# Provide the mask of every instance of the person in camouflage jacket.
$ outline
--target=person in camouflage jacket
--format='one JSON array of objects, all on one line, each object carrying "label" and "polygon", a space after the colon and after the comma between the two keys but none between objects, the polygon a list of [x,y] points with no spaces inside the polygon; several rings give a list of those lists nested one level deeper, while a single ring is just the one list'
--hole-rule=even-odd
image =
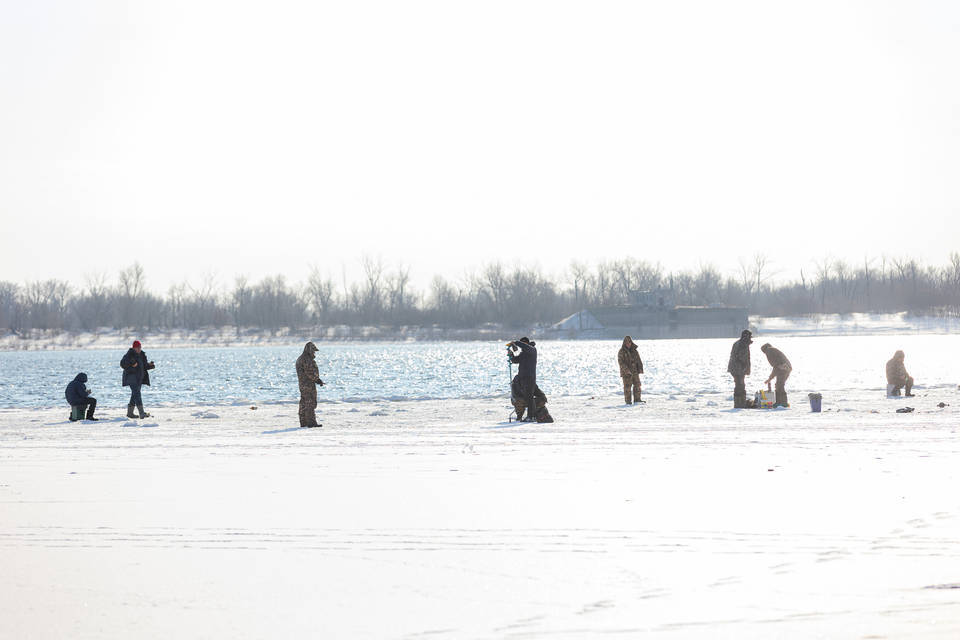
[{"label": "person in camouflage jacket", "polygon": [[905,387],[905,396],[912,397],[911,391],[914,383],[914,379],[907,372],[905,368],[905,353],[901,350],[897,350],[892,359],[887,362],[886,367],[886,376],[889,387],[889,395],[896,396],[900,396],[900,389]]},{"label": "person in camouflage jacket", "polygon": [[317,422],[315,411],[317,404],[317,394],[316,387],[325,385],[319,376],[318,368],[315,359],[315,355],[318,349],[313,342],[307,342],[302,353],[296,361],[296,369],[300,393],[299,412],[299,419],[300,427],[321,427]]},{"label": "person in camouflage jacket", "polygon": [[643,364],[638,352],[637,346],[628,334],[624,339],[617,358],[623,385],[625,403],[628,405],[642,402],[640,376],[643,372]]},{"label": "person in camouflage jacket", "polygon": [[748,330],[743,330],[739,339],[733,345],[728,363],[728,372],[733,376],[735,384],[734,393],[734,408],[748,408],[746,396],[745,379],[751,372],[750,344],[752,343],[752,333]]}]

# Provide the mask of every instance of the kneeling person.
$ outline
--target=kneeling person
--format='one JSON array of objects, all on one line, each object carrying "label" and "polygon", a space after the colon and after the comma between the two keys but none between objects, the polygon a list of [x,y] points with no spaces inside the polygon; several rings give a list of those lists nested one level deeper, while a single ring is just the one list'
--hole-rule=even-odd
[{"label": "kneeling person", "polygon": [[527,412],[527,420],[542,423],[553,423],[553,419],[546,408],[547,398],[540,388],[534,382],[532,393],[526,387],[526,382],[530,379],[517,376],[513,378],[511,385],[511,402],[515,409],[518,421],[522,421],[524,412],[528,409],[528,397],[533,396],[535,408]]}]

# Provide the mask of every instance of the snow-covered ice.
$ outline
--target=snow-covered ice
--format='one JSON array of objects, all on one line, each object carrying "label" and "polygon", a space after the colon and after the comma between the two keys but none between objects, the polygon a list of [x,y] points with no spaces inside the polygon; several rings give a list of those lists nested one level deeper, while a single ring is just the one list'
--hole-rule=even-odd
[{"label": "snow-covered ice", "polygon": [[[955,384],[922,390],[916,398],[885,399],[876,389],[824,396],[824,413],[813,414],[798,392],[790,410],[731,410],[730,391],[646,395],[646,405],[626,407],[611,397],[551,397],[554,425],[510,424],[505,400],[473,399],[321,405],[322,429],[296,429],[296,404],[159,407],[145,423],[121,417],[122,409],[103,408],[101,422],[69,423],[64,409],[0,409],[0,638],[192,637],[462,638],[634,636],[724,638],[960,638],[960,395]],[[895,408],[910,405],[916,412],[896,415]]]}]

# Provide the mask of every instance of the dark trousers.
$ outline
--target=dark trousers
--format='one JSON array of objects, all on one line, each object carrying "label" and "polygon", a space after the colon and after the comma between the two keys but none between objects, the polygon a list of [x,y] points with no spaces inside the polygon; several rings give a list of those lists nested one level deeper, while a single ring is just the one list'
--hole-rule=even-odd
[{"label": "dark trousers", "polygon": [[[535,378],[526,376],[522,378],[518,377],[518,383],[521,393],[521,397],[525,403],[527,411],[527,418],[532,420],[536,412],[535,395],[536,385]],[[521,415],[518,414],[517,418],[521,420]]]},{"label": "dark trousers", "polygon": [[[85,419],[93,419],[97,401],[94,397],[89,397],[81,402],[75,405],[71,405],[71,407],[85,407]],[[71,421],[73,418],[71,415]]]},{"label": "dark trousers", "polygon": [[746,400],[745,375],[733,375],[735,384],[734,393],[734,408],[746,408]]},{"label": "dark trousers", "polygon": [[136,406],[143,414],[142,406],[141,387],[141,383],[132,383],[129,385],[131,390],[131,395],[129,403],[130,406]]}]

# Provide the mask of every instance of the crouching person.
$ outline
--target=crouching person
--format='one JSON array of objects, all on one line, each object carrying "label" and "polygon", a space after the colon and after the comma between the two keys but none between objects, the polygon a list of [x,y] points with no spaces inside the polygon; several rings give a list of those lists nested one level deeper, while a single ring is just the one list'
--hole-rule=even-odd
[{"label": "crouching person", "polygon": [[901,350],[897,350],[892,359],[888,361],[886,365],[887,391],[887,396],[901,396],[901,388],[905,389],[904,395],[911,398],[914,394],[911,393],[914,383],[914,379],[907,372],[905,368],[905,353]]},{"label": "crouching person", "polygon": [[[96,399],[90,396],[90,392],[85,385],[88,379],[87,373],[80,372],[67,386],[65,392],[65,397],[72,409],[70,419],[72,421],[83,419],[95,421],[94,413],[97,403]],[[73,413],[76,409],[77,414]],[[85,418],[79,417],[85,415]]]},{"label": "crouching person", "polygon": [[[543,423],[553,423],[553,419],[546,408],[547,398],[540,388],[534,382],[532,393],[525,387],[529,378],[522,378],[518,375],[513,378],[511,385],[511,402],[515,409],[518,421],[522,420],[525,411],[527,411],[527,420]],[[536,408],[528,411],[528,398],[532,395]]]}]

